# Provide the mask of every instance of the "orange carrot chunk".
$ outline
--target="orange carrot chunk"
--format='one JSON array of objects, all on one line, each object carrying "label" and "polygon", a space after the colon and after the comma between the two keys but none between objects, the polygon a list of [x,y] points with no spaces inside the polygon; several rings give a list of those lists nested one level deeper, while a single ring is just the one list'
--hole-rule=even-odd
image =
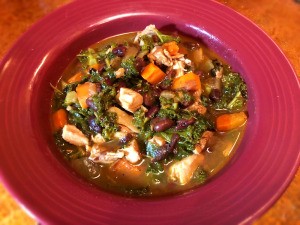
[{"label": "orange carrot chunk", "polygon": [[72,83],[81,81],[83,79],[84,75],[82,72],[79,72],[77,73],[71,77],[67,80],[67,83]]},{"label": "orange carrot chunk", "polygon": [[79,103],[80,103],[81,107],[85,109],[89,107],[88,106],[86,102],[87,98],[88,98],[96,94],[97,92],[97,88],[95,83],[87,82],[83,83],[85,84],[79,84],[76,88],[77,95]]},{"label": "orange carrot chunk", "polygon": [[54,132],[56,132],[63,128],[67,123],[67,111],[64,109],[60,109],[56,111],[52,114],[52,127]]},{"label": "orange carrot chunk", "polygon": [[162,45],[162,48],[167,50],[170,54],[172,56],[176,55],[177,54],[179,50],[179,47],[177,43],[178,42],[172,41],[171,42],[165,43]]},{"label": "orange carrot chunk", "polygon": [[238,112],[240,113],[224,114],[216,118],[216,127],[218,131],[223,131],[223,132],[232,130],[244,124],[247,120],[247,116],[245,112]]},{"label": "orange carrot chunk", "polygon": [[201,86],[200,77],[192,72],[188,72],[190,73],[187,73],[182,76],[178,77],[173,80],[172,87],[173,90],[179,90],[196,91],[201,91]]},{"label": "orange carrot chunk", "polygon": [[130,163],[130,162],[123,158],[122,158],[110,166],[110,170],[109,173],[111,173],[111,177],[118,182],[125,184],[134,184],[139,185],[143,183],[143,175],[146,171],[146,167],[141,165],[134,165]]},{"label": "orange carrot chunk", "polygon": [[160,68],[153,63],[149,63],[144,69],[141,74],[142,77],[150,83],[155,85],[162,81],[165,77],[166,75]]},{"label": "orange carrot chunk", "polygon": [[[81,81],[84,77],[85,76],[84,72],[80,72],[82,71],[78,72],[67,80],[67,83],[72,83]],[[89,67],[90,69],[92,68],[98,70],[99,68],[99,64],[97,63]],[[88,70],[85,71],[88,73]]]}]

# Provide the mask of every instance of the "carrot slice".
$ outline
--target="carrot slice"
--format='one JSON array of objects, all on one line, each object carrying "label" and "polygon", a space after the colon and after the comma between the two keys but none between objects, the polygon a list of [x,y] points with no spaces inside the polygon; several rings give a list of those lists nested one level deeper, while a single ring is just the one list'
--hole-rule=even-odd
[{"label": "carrot slice", "polygon": [[162,81],[165,77],[166,75],[160,68],[153,63],[149,63],[144,69],[141,74],[142,77],[150,83],[155,85]]},{"label": "carrot slice", "polygon": [[134,165],[130,163],[130,162],[123,158],[121,159],[120,159],[110,166],[110,170],[109,172],[110,176],[118,182],[120,182],[124,184],[135,184],[137,185],[141,183],[144,178],[143,179],[143,174],[144,174],[146,170],[145,166],[139,165]]},{"label": "carrot slice", "polygon": [[64,127],[67,123],[67,111],[64,109],[60,109],[56,111],[52,114],[52,126],[53,132],[56,132]]},{"label": "carrot slice", "polygon": [[[72,83],[81,81],[84,77],[84,75],[85,77],[84,72],[80,72],[82,71],[78,72],[67,80],[67,83]],[[90,69],[92,68],[98,70],[99,68],[99,63],[98,65],[97,63],[89,67]],[[88,71],[87,69],[86,72]]]},{"label": "carrot slice", "polygon": [[176,55],[177,54],[179,50],[179,46],[178,46],[177,42],[173,41],[165,43],[162,46],[162,48],[167,50],[170,54],[172,56]]},{"label": "carrot slice", "polygon": [[216,118],[216,127],[218,131],[223,131],[223,132],[232,130],[244,124],[247,120],[247,116],[245,112],[238,112],[240,113],[224,114]]},{"label": "carrot slice", "polygon": [[79,72],[77,73],[71,77],[67,80],[67,83],[72,83],[81,81],[83,79],[84,75],[82,72]]},{"label": "carrot slice", "polygon": [[189,91],[201,91],[201,84],[200,77],[192,72],[188,72],[190,73],[187,73],[182,76],[178,77],[173,80],[172,87],[173,90],[181,90],[183,89]]},{"label": "carrot slice", "polygon": [[79,103],[80,103],[81,107],[85,109],[89,107],[88,106],[86,103],[87,98],[88,98],[96,94],[97,92],[97,88],[95,83],[87,82],[83,83],[85,84],[79,84],[76,88],[77,95]]}]

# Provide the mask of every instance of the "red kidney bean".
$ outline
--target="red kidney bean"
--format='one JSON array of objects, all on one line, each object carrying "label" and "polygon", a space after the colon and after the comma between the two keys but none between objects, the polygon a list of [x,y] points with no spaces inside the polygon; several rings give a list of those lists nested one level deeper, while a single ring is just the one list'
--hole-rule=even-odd
[{"label": "red kidney bean", "polygon": [[152,120],[151,123],[153,127],[153,130],[157,132],[161,132],[166,130],[170,128],[175,124],[173,120],[168,118],[156,118]]},{"label": "red kidney bean", "polygon": [[190,125],[194,124],[196,121],[196,119],[192,117],[189,119],[183,119],[177,120],[177,124],[175,128],[177,130],[181,130],[186,128]]},{"label": "red kidney bean", "polygon": [[162,145],[164,146],[159,147],[156,152],[154,156],[151,160],[152,162],[156,162],[160,161],[164,159],[168,156],[169,152],[168,151],[168,146],[166,145]]},{"label": "red kidney bean", "polygon": [[104,78],[105,83],[109,86],[112,86],[113,84],[113,80],[111,78],[107,77]]},{"label": "red kidney bean", "polygon": [[146,63],[144,59],[139,57],[137,59],[136,57],[135,63],[135,67],[138,72],[141,73],[141,72],[146,65]]},{"label": "red kidney bean", "polygon": [[122,144],[126,144],[127,143],[133,138],[132,134],[129,133],[125,135],[125,136],[120,139],[120,141]]},{"label": "red kidney bean", "polygon": [[99,110],[98,109],[93,100],[92,97],[90,97],[86,99],[86,103],[89,108],[95,111]]},{"label": "red kidney bean", "polygon": [[170,143],[168,147],[168,152],[171,152],[176,153],[175,149],[180,138],[180,137],[179,135],[175,133],[175,134],[172,135]]},{"label": "red kidney bean", "polygon": [[116,90],[117,89],[118,90],[123,87],[124,88],[128,87],[127,86],[125,81],[120,80],[120,81],[117,82]]},{"label": "red kidney bean", "polygon": [[125,56],[125,55],[127,48],[123,45],[118,45],[117,47],[113,48],[112,53],[117,56],[121,57]]},{"label": "red kidney bean", "polygon": [[216,102],[216,101],[220,100],[221,96],[221,92],[220,89],[212,89],[209,95],[209,97],[212,101]]},{"label": "red kidney bean", "polygon": [[96,85],[96,90],[98,93],[101,92],[102,88],[101,83],[95,83]]},{"label": "red kidney bean", "polygon": [[160,161],[164,159],[171,153],[176,153],[176,146],[180,138],[181,137],[177,134],[173,134],[171,138],[171,140],[169,144],[166,144],[158,148],[155,155],[152,159],[153,163],[154,162]]},{"label": "red kidney bean", "polygon": [[158,112],[160,108],[157,106],[153,106],[146,112],[145,116],[148,118],[153,118]]},{"label": "red kidney bean", "polygon": [[143,101],[144,105],[149,107],[154,105],[156,101],[156,99],[154,95],[152,94],[154,93],[148,92],[146,93],[144,93],[143,96]]},{"label": "red kidney bean", "polygon": [[101,126],[99,126],[96,122],[96,118],[95,116],[91,116],[88,121],[90,129],[98,133],[100,133],[102,130]]}]

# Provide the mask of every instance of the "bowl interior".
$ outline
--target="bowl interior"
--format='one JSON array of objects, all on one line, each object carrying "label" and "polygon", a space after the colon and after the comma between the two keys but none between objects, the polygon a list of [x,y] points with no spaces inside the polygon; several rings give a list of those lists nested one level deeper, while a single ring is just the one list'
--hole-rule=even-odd
[{"label": "bowl interior", "polygon": [[[131,0],[117,8],[113,7],[109,1],[103,1],[100,7],[98,0],[91,0],[88,5],[83,1],[77,1],[50,15],[27,32],[8,54],[1,64],[0,96],[4,96],[5,100],[0,103],[4,110],[0,112],[0,123],[4,125],[1,131],[3,141],[0,148],[3,153],[1,177],[11,191],[40,221],[60,224],[65,223],[82,224],[113,223],[119,221],[132,224],[139,224],[141,220],[161,224],[201,223],[208,224],[218,221],[229,224],[248,222],[265,211],[285,189],[299,165],[299,145],[296,134],[300,131],[296,124],[300,110],[296,100],[299,95],[299,84],[289,63],[274,43],[258,28],[240,15],[215,2],[209,1],[205,2],[191,1],[181,8],[175,7],[178,2],[173,0],[168,3],[174,3],[174,11],[159,2],[149,2]],[[62,160],[53,141],[49,123],[51,98],[53,91],[50,84],[56,84],[62,73],[79,51],[105,38],[123,33],[141,30],[151,23],[160,28],[175,30],[199,39],[227,61],[235,71],[240,72],[248,85],[249,93],[249,121],[243,140],[232,160],[217,176],[204,186],[180,195],[155,199],[134,199],[117,196],[102,191],[86,182],[71,171]],[[80,20],[75,16],[79,8],[88,15]],[[197,7],[197,12],[190,12],[192,7]],[[287,78],[282,81],[282,74]]]}]

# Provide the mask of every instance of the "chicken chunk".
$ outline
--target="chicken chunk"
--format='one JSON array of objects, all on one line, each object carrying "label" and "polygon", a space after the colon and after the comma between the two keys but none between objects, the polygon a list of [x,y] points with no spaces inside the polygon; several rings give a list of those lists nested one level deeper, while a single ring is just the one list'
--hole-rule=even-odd
[{"label": "chicken chunk", "polygon": [[143,102],[143,96],[137,92],[132,90],[128,88],[122,88],[124,87],[120,88],[119,95],[118,93],[117,98],[121,106],[126,110],[130,112],[134,112],[140,108]]},{"label": "chicken chunk", "polygon": [[88,139],[76,126],[67,124],[67,125],[64,126],[62,130],[62,138],[66,141],[74,145],[79,146],[84,146],[89,144],[89,140]]},{"label": "chicken chunk", "polygon": [[204,156],[202,154],[196,155],[198,154],[193,154],[177,162],[176,162],[169,167],[168,174],[169,179],[182,185],[187,184],[192,178],[194,173],[201,164],[203,164],[204,160]]},{"label": "chicken chunk", "polygon": [[108,164],[110,164],[124,157],[124,152],[119,151],[115,152],[107,152],[109,151],[102,152],[95,148],[92,148],[91,153],[89,157],[89,159],[97,163]]},{"label": "chicken chunk", "polygon": [[171,57],[169,53],[160,46],[157,46],[152,49],[152,51],[148,54],[148,58],[153,62],[155,61],[156,63],[164,65],[169,67],[173,65],[173,62]]},{"label": "chicken chunk", "polygon": [[99,133],[94,136],[92,136],[92,141],[97,144],[100,144],[105,142],[105,140],[103,136]]},{"label": "chicken chunk", "polygon": [[141,155],[140,153],[138,144],[136,140],[134,138],[129,144],[129,145],[122,149],[120,150],[123,151],[125,153],[125,157],[129,162],[134,164],[141,160]]},{"label": "chicken chunk", "polygon": [[212,138],[213,134],[213,132],[209,131],[205,131],[202,135],[195,147],[194,151],[192,152],[195,154],[200,154],[207,145],[208,141]]},{"label": "chicken chunk", "polygon": [[188,110],[192,111],[196,111],[200,114],[204,115],[206,113],[207,109],[207,108],[198,102],[196,102],[194,103],[187,108]]},{"label": "chicken chunk", "polygon": [[110,112],[112,112],[117,114],[117,123],[121,125],[123,125],[130,129],[132,132],[137,133],[140,131],[133,125],[133,117],[127,114],[127,113],[116,107],[112,107],[107,110]]},{"label": "chicken chunk", "polygon": [[124,68],[120,68],[115,72],[116,78],[120,78],[124,76],[125,74],[125,69]]},{"label": "chicken chunk", "polygon": [[152,136],[154,137],[152,138],[148,141],[156,145],[157,146],[162,146],[166,144],[166,140],[162,137],[158,136],[154,135],[156,136]]}]

